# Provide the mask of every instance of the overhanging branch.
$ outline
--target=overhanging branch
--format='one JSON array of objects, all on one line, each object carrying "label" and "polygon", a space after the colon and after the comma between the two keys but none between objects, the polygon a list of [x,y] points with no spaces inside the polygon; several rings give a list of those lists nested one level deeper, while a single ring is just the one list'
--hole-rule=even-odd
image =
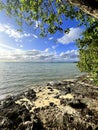
[{"label": "overhanging branch", "polygon": [[90,15],[96,18],[97,20],[98,18],[98,1],[94,0],[67,0],[69,3],[80,8],[81,10]]}]

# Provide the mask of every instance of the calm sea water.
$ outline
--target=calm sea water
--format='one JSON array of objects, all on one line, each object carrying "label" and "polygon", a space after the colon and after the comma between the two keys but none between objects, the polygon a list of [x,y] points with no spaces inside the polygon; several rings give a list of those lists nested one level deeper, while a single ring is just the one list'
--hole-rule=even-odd
[{"label": "calm sea water", "polygon": [[8,62],[10,63],[0,63],[0,99],[4,98],[8,95],[10,94],[14,94],[18,93],[22,91],[24,91],[28,88],[34,85],[35,84],[41,84],[41,85],[46,82],[58,80],[62,80],[68,78],[72,78],[81,74],[76,66],[76,63],[14,63]]}]

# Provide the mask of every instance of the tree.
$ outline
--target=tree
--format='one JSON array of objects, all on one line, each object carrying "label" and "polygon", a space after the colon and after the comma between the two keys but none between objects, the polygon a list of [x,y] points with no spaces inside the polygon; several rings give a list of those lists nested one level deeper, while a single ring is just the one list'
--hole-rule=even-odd
[{"label": "tree", "polygon": [[3,0],[1,0],[0,5],[0,9],[5,9],[8,15],[13,16],[11,15],[15,16],[16,20],[20,26],[24,20],[27,24],[32,25],[36,22],[34,21],[40,21],[38,28],[40,28],[41,32],[42,37],[43,36],[49,33],[55,33],[57,31],[63,31],[67,32],[70,30],[62,28],[63,22],[63,18],[68,19],[68,18],[72,19],[76,18],[76,19],[81,21],[80,25],[81,24],[88,24],[88,22],[86,22],[91,20],[91,18],[78,8],[74,6],[67,0],[5,0],[3,3]]},{"label": "tree", "polygon": [[98,0],[68,0],[69,3],[80,8],[81,10],[90,15],[98,19]]},{"label": "tree", "polygon": [[86,29],[84,33],[83,34],[81,39],[77,40],[77,45],[79,49],[79,57],[80,59],[78,65],[81,71],[85,71],[90,73],[93,77],[96,82],[97,82],[98,76],[98,57],[97,59],[98,53],[98,5],[98,0],[53,0],[4,0],[6,1],[1,0],[0,3],[0,9],[5,9],[7,14],[7,15],[14,16],[15,16],[16,20],[20,26],[22,23],[24,21],[30,25],[32,25],[36,22],[34,21],[38,21],[38,28],[40,28],[40,32],[41,36],[45,36],[49,33],[53,34],[54,33],[57,31],[66,32],[68,33],[69,31],[70,30],[62,27],[63,23],[63,19],[65,18],[65,20],[71,18],[69,19],[74,19],[74,18],[80,21],[80,24],[78,25],[85,25],[86,27]]},{"label": "tree", "polygon": [[83,38],[82,39],[78,39],[77,42],[77,43],[79,50],[79,58],[78,67],[79,67],[81,71],[86,72],[88,72],[94,80],[97,85],[98,85],[98,20],[97,22],[93,24],[88,28],[86,30],[83,34]]}]

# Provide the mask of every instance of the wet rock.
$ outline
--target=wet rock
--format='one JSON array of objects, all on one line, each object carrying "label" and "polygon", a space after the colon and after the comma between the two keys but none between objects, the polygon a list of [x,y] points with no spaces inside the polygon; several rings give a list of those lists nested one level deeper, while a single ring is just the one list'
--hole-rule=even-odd
[{"label": "wet rock", "polygon": [[[0,130],[98,130],[98,115],[97,108],[98,92],[96,88],[89,86],[86,82],[86,77],[84,81],[84,79],[78,79],[81,81],[75,80],[71,81],[71,80],[59,82],[52,82],[48,84],[46,88],[39,87],[37,90],[31,89],[18,95],[14,96],[10,96],[0,103]],[[49,89],[46,98],[44,98],[46,102],[49,101],[49,104],[45,106],[44,105],[40,107],[39,103],[37,108],[35,104],[39,102],[37,102],[39,97],[37,95],[38,93],[42,94],[41,96],[45,97],[45,94],[40,93],[47,89]],[[68,95],[73,95],[73,98],[65,98],[65,97],[68,92],[70,94]],[[22,103],[18,104],[15,102],[19,100],[19,98]],[[55,89],[57,89],[57,94],[55,93]],[[70,111],[73,110],[70,114],[69,110]],[[49,99],[53,99],[54,100],[49,100]],[[84,82],[85,80],[85,83],[81,83]]]},{"label": "wet rock", "polygon": [[9,96],[3,101],[2,105],[4,108],[8,107],[14,104],[15,103],[13,99],[13,97]]},{"label": "wet rock", "polygon": [[47,86],[51,86],[55,85],[55,82],[51,81],[52,82],[47,83]]},{"label": "wet rock", "polygon": [[66,90],[66,94],[73,92],[72,91],[71,87],[67,87]]},{"label": "wet rock", "polygon": [[35,98],[36,98],[36,93],[33,89],[29,89],[28,91],[24,93],[25,97],[26,97],[31,100]]},{"label": "wet rock", "polygon": [[63,84],[60,82],[56,82],[52,81],[48,83],[47,82],[47,86],[61,86]]}]

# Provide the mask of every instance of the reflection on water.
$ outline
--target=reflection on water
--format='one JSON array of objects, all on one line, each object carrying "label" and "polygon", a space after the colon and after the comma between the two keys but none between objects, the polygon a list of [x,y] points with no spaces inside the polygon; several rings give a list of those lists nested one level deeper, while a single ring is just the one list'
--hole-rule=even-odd
[{"label": "reflection on water", "polygon": [[81,74],[76,66],[76,63],[30,63],[14,63],[8,62],[10,63],[0,63],[0,98],[4,97],[9,94],[14,94],[18,92],[22,91],[26,89],[33,84],[42,84],[48,81],[55,80],[62,80],[66,78],[73,78],[73,77]]}]

